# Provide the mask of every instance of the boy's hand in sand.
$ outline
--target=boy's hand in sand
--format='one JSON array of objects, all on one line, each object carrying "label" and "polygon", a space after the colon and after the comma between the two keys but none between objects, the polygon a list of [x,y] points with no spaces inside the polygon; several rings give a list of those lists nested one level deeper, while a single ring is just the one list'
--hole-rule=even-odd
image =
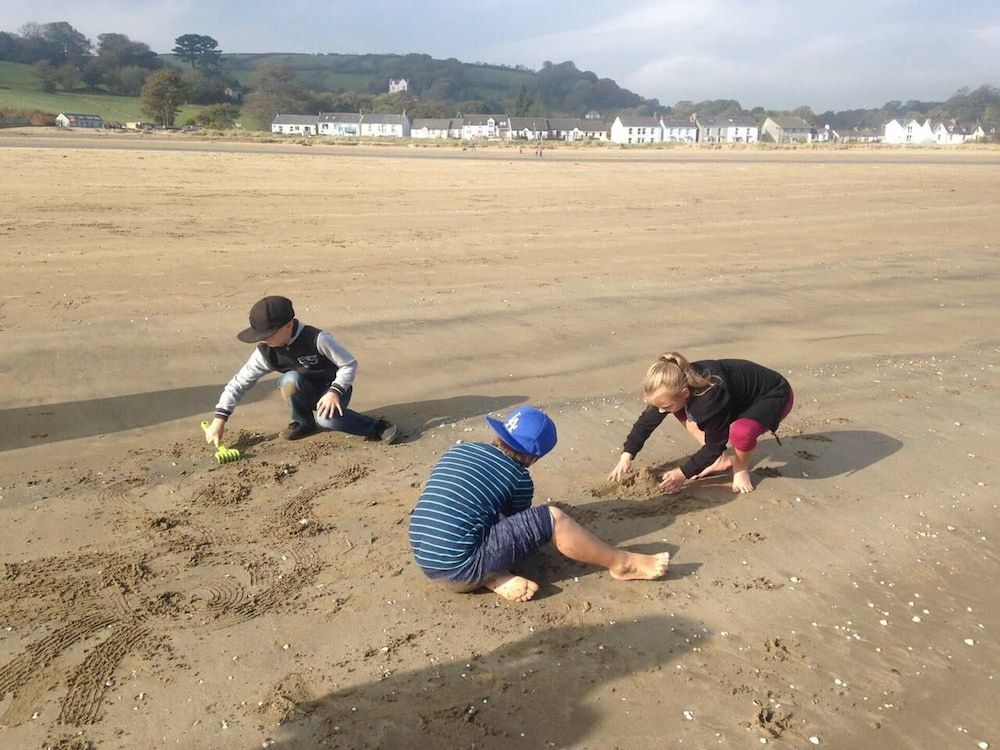
[{"label": "boy's hand in sand", "polygon": [[225,427],[225,421],[217,417],[216,417],[205,431],[206,442],[210,443],[218,447],[223,436]]},{"label": "boy's hand in sand", "polygon": [[616,482],[621,482],[628,470],[629,470],[634,457],[632,454],[625,452],[621,456],[618,462],[612,471],[608,476],[608,480]]},{"label": "boy's hand in sand", "polygon": [[332,418],[335,413],[343,416],[343,409],[341,405],[339,395],[333,391],[329,391],[321,397],[317,403],[316,410],[318,416],[325,418]]},{"label": "boy's hand in sand", "polygon": [[678,490],[684,485],[686,478],[679,468],[677,468],[663,474],[661,482],[658,487],[668,494],[670,494]]}]

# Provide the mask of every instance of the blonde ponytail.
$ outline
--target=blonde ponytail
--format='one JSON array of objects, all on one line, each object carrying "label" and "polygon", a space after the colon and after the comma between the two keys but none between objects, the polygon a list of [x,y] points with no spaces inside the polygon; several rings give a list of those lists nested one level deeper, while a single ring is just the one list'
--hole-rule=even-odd
[{"label": "blonde ponytail", "polygon": [[643,382],[644,395],[648,396],[661,388],[666,388],[668,393],[673,394],[679,393],[684,387],[688,387],[693,395],[700,395],[717,383],[712,377],[705,377],[692,367],[686,358],[676,352],[666,352],[658,357],[654,363],[648,370]]}]

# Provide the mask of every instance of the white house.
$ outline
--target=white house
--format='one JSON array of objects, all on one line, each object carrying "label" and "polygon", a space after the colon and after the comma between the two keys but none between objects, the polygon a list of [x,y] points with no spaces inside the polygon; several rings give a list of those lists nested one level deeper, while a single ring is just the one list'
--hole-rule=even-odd
[{"label": "white house", "polygon": [[927,144],[936,143],[930,119],[922,123],[914,119],[902,121],[894,119],[884,125],[883,142],[887,144]]},{"label": "white house", "polygon": [[69,128],[103,128],[104,124],[103,120],[100,116],[91,114],[65,113],[61,113],[54,119],[58,126]]},{"label": "white house", "polygon": [[607,133],[605,124],[597,119],[575,118],[548,118],[548,139],[562,140],[570,142],[588,140],[607,140]]},{"label": "white house", "polygon": [[698,130],[696,124],[688,119],[680,118],[661,118],[662,140],[666,142],[680,142],[693,143],[697,141]]},{"label": "white house", "polygon": [[394,137],[398,138],[409,137],[411,133],[411,122],[404,112],[400,115],[388,114],[363,114],[360,123],[360,136],[365,137]]},{"label": "white house", "polygon": [[831,131],[833,140],[842,143],[874,143],[881,142],[883,135],[878,131],[871,128],[852,128],[848,129],[834,129]]},{"label": "white house", "polygon": [[641,144],[662,142],[662,127],[658,118],[647,116],[640,116],[618,115],[610,127],[610,140],[615,143],[622,144]]},{"label": "white house", "polygon": [[408,81],[404,78],[397,80],[390,78],[389,80],[388,93],[399,93],[408,91]]},{"label": "white house", "polygon": [[461,138],[465,140],[479,140],[483,139],[494,140],[506,135],[509,131],[509,123],[506,117],[501,115],[485,114],[464,115]]},{"label": "white house", "polygon": [[272,133],[291,135],[315,135],[318,131],[318,115],[299,115],[277,114],[272,121],[271,128]]},{"label": "white house", "polygon": [[452,129],[452,120],[448,119],[418,118],[414,118],[411,125],[410,136],[415,139],[447,139]]},{"label": "white house", "polygon": [[955,120],[951,120],[947,122],[939,122],[933,125],[933,131],[935,138],[935,142],[946,145],[957,144],[979,140],[984,137],[985,133],[981,126],[971,127],[962,125]]},{"label": "white house", "polygon": [[578,140],[582,139],[587,140],[608,141],[608,128],[606,124],[598,119],[590,118],[586,118],[578,122],[577,131],[578,135],[573,139]]},{"label": "white house", "polygon": [[329,113],[320,112],[318,118],[318,134],[328,136],[350,136],[357,137],[360,133],[360,124],[362,116],[360,113]]},{"label": "white house", "polygon": [[519,139],[532,140],[538,140],[546,137],[549,127],[547,118],[537,117],[510,117],[507,135],[508,140],[515,140]]},{"label": "white house", "polygon": [[448,132],[448,138],[461,139],[464,128],[464,118],[456,118],[451,120]]},{"label": "white house", "polygon": [[698,126],[698,141],[702,143],[754,143],[758,141],[759,129],[753,118],[745,116],[721,117],[698,117],[696,121]]},{"label": "white house", "polygon": [[788,116],[777,115],[766,118],[761,128],[760,140],[778,144],[807,143],[811,141],[811,126],[800,117],[788,115]]}]

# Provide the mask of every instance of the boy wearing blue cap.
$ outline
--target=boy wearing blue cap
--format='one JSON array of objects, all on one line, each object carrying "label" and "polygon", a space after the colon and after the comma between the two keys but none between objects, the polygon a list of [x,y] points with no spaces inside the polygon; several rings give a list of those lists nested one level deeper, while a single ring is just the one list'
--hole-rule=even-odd
[{"label": "boy wearing blue cap", "polygon": [[607,568],[616,580],[656,579],[667,573],[669,553],[650,555],[632,553],[607,545],[555,506],[531,506],[534,487],[527,468],[551,450],[557,442],[556,426],[546,413],[526,405],[511,412],[505,421],[485,417],[496,436],[491,443],[462,443],[448,450],[434,467],[410,519],[409,536],[417,564],[429,579],[440,581],[456,591],[468,592],[485,586],[510,601],[523,602],[533,598],[539,585],[510,571],[521,560],[550,540],[565,557]]}]

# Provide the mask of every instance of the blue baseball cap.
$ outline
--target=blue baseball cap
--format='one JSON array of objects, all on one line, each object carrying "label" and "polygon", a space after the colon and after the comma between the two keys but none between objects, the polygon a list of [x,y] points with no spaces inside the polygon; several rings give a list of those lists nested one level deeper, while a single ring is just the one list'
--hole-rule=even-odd
[{"label": "blue baseball cap", "polygon": [[541,457],[550,452],[557,442],[556,427],[552,419],[539,409],[529,406],[523,406],[511,412],[503,422],[486,415],[485,420],[501,439],[505,443],[518,452],[537,457]]}]

